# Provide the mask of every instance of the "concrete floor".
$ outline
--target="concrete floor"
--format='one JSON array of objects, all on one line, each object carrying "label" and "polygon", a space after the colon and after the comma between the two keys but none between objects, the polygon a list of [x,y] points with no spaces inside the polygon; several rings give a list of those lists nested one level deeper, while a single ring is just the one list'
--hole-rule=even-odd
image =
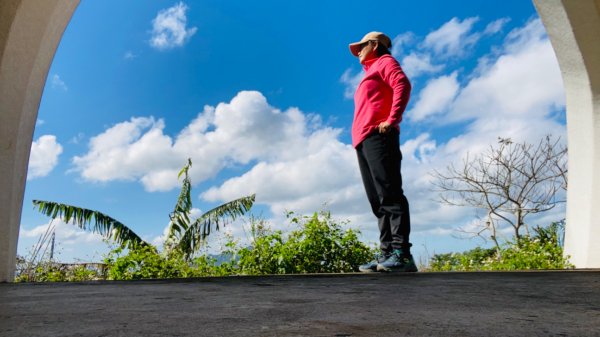
[{"label": "concrete floor", "polygon": [[310,275],[290,276],[240,277],[122,282],[32,284],[0,284],[0,336],[600,336],[600,270],[557,272],[520,272]]}]

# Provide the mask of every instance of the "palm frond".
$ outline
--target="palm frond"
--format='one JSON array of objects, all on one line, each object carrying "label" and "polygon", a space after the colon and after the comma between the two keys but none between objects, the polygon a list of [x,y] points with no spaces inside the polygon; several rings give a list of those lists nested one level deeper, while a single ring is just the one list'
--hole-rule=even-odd
[{"label": "palm frond", "polygon": [[49,201],[33,200],[34,208],[43,214],[53,219],[60,218],[66,223],[73,222],[73,224],[84,230],[100,234],[106,238],[114,241],[124,247],[131,248],[141,246],[151,246],[128,227],[115,219],[100,212],[71,205],[53,202]]},{"label": "palm frond", "polygon": [[192,165],[191,159],[188,158],[188,163],[179,171],[178,177],[179,179],[183,175],[182,187],[180,193],[173,211],[169,216],[170,218],[170,225],[167,237],[167,241],[173,242],[186,231],[190,222],[189,216],[192,207],[191,192],[191,181],[188,174],[189,169]]},{"label": "palm frond", "polygon": [[206,212],[193,222],[187,229],[179,241],[177,246],[185,255],[189,257],[199,250],[207,236],[214,230],[218,231],[221,225],[225,225],[227,221],[234,221],[237,217],[242,215],[249,211],[255,200],[255,194],[240,198],[226,203],[216,207]]}]

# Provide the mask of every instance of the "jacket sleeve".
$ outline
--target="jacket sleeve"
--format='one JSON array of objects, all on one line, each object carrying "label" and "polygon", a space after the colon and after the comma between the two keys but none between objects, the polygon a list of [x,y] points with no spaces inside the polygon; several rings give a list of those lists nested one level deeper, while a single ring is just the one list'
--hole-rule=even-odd
[{"label": "jacket sleeve", "polygon": [[391,125],[397,125],[401,122],[403,113],[406,108],[410,97],[411,87],[410,81],[401,68],[398,62],[391,56],[384,59],[379,70],[381,78],[389,85],[393,92],[391,111],[387,121]]}]

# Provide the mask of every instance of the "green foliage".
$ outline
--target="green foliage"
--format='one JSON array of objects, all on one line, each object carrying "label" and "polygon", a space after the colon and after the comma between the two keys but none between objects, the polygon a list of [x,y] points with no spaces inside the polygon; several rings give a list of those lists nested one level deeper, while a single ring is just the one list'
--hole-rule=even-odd
[{"label": "green foliage", "polygon": [[519,240],[509,241],[502,245],[499,250],[478,248],[461,253],[437,254],[430,259],[429,271],[467,271],[490,270],[505,270],[568,269],[573,267],[563,255],[563,250],[561,237],[564,230],[564,223],[556,222],[546,227],[535,227],[533,236],[521,236]]},{"label": "green foliage", "polygon": [[72,220],[75,225],[82,229],[103,235],[106,239],[110,239],[125,247],[132,248],[136,246],[151,246],[146,242],[127,226],[111,217],[100,212],[70,205],[49,201],[33,200],[34,207],[41,213],[54,219],[58,217],[62,218],[65,223],[68,223]]},{"label": "green foliage", "polygon": [[563,248],[559,242],[560,233],[562,226],[558,223],[554,223],[545,228],[539,226],[534,229],[535,235],[531,236],[525,236],[516,242],[511,242],[506,249],[503,249],[499,258],[491,260],[488,266],[489,270],[518,270],[541,269],[567,269],[573,267],[563,255]]},{"label": "green foliage", "polygon": [[357,232],[352,230],[343,231],[341,225],[332,220],[328,212],[307,216],[293,216],[290,212],[290,222],[299,228],[284,237],[281,231],[271,231],[263,220],[251,219],[251,232],[253,243],[251,247],[238,248],[237,243],[230,238],[222,255],[230,258],[226,261],[218,263],[214,257],[202,255],[190,260],[180,250],[174,249],[161,254],[147,247],[141,247],[124,252],[122,248],[114,249],[105,260],[108,271],[108,280],[126,280],[150,278],[177,278],[211,276],[279,274],[353,272],[358,266],[371,258],[373,252],[358,239]]},{"label": "green foliage", "polygon": [[[249,211],[255,200],[255,194],[244,197],[225,203],[210,210],[203,214],[187,227],[187,228],[181,235],[179,240],[174,244],[174,248],[184,253],[184,257],[187,259],[191,258],[200,249],[213,228],[217,231],[228,219],[234,221],[237,217],[242,215]],[[190,208],[187,212],[191,212]]]},{"label": "green foliage", "polygon": [[311,216],[296,216],[292,213],[288,214],[292,224],[298,225],[298,229],[291,232],[286,240],[280,231],[271,231],[261,222],[252,224],[253,246],[238,250],[239,260],[239,271],[243,274],[277,274],[355,272],[358,266],[371,258],[373,252],[366,245],[359,241],[357,232],[352,230],[343,231],[341,225],[335,222],[328,212],[315,213]]},{"label": "green foliage", "polygon": [[456,253],[436,254],[430,259],[429,266],[429,271],[466,271],[483,270],[487,262],[496,255],[496,249],[488,249],[477,247],[477,248],[461,253]]},{"label": "green foliage", "polygon": [[17,269],[18,272],[14,282],[75,282],[99,280],[104,279],[104,267],[100,264],[64,264],[47,261],[29,267],[25,266]]},{"label": "green foliage", "polygon": [[178,174],[179,179],[183,177],[181,190],[173,212],[170,215],[170,224],[168,237],[165,243],[165,248],[169,250],[174,249],[183,252],[185,258],[189,260],[201,247],[212,230],[219,230],[220,226],[225,224],[227,220],[233,221],[239,216],[241,216],[250,210],[255,200],[254,194],[227,202],[212,209],[203,214],[193,222],[190,223],[190,214],[192,209],[191,194],[191,181],[188,173],[193,163],[189,158],[187,163]]},{"label": "green foliage", "polygon": [[129,250],[126,255],[121,255],[123,252],[122,248],[117,248],[111,251],[104,261],[108,268],[108,280],[129,280],[154,278],[175,278],[187,276],[189,267],[184,264],[182,259],[171,258],[168,256],[163,256],[150,247],[141,247]]},{"label": "green foliage", "polygon": [[108,271],[107,276],[107,280],[126,280],[149,279],[184,278],[214,276],[225,276],[235,274],[235,267],[233,263],[227,262],[219,264],[215,258],[205,255],[199,256],[190,261],[184,257],[184,254],[178,251],[171,251],[163,253],[159,253],[149,247],[140,247],[124,252],[122,248],[113,249],[104,260]]}]

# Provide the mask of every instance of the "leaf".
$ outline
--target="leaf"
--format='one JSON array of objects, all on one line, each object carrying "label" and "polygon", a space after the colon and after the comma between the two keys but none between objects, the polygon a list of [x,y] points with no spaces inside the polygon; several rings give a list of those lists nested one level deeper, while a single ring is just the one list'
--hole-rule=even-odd
[{"label": "leaf", "polygon": [[34,209],[36,209],[41,213],[54,219],[61,218],[66,223],[72,223],[78,227],[87,231],[98,233],[108,239],[111,239],[123,247],[130,248],[141,246],[152,246],[138,236],[135,232],[125,225],[109,216],[97,211],[92,210],[70,205],[48,201],[33,200]]},{"label": "leaf", "polygon": [[180,193],[173,211],[170,215],[170,225],[167,237],[167,242],[175,242],[189,226],[190,221],[189,216],[192,207],[191,194],[191,181],[188,174],[189,169],[192,165],[191,159],[188,157],[188,163],[181,170],[178,175],[178,179],[183,175],[182,187]]},{"label": "leaf", "polygon": [[212,209],[202,215],[189,226],[179,241],[177,247],[189,258],[200,249],[206,238],[210,234],[213,229],[218,231],[221,224],[224,224],[226,219],[233,221],[238,217],[246,213],[252,206],[255,200],[255,194],[240,198],[226,203]]}]

